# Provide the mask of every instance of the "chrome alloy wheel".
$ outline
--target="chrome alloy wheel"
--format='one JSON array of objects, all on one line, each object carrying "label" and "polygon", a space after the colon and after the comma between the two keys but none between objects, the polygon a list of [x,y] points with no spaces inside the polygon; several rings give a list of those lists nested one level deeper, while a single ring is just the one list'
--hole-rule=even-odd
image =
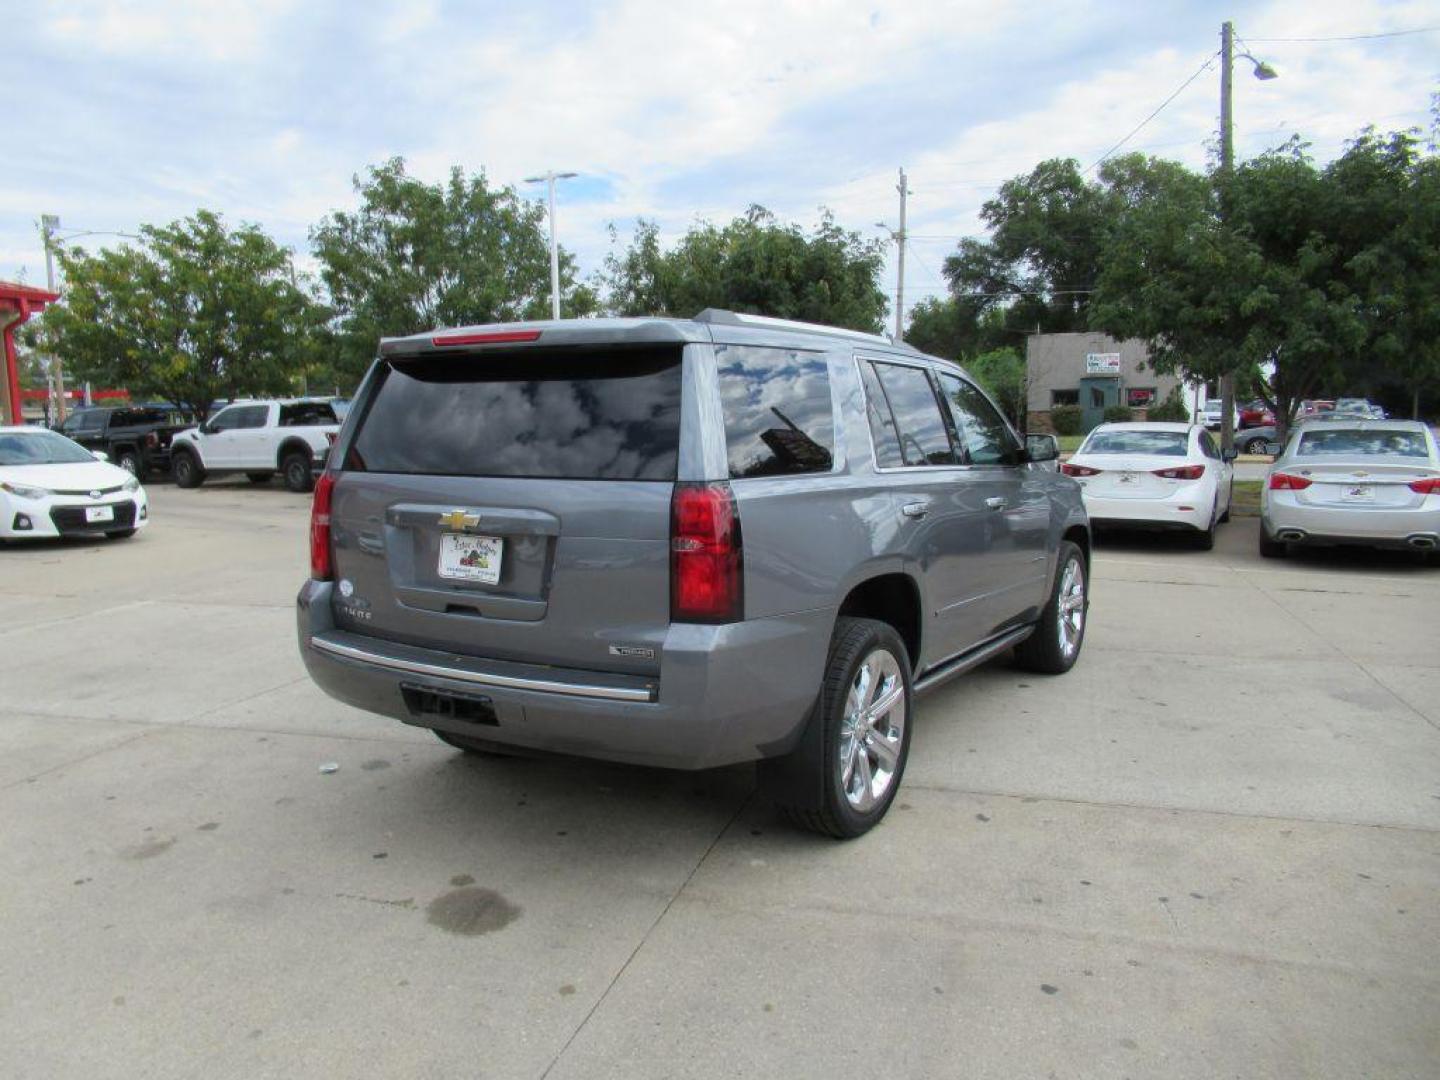
[{"label": "chrome alloy wheel", "polygon": [[1057,598],[1058,606],[1058,630],[1060,650],[1067,660],[1073,656],[1079,648],[1086,614],[1085,575],[1083,564],[1079,558],[1072,558],[1067,564],[1062,575]]},{"label": "chrome alloy wheel", "polygon": [[903,743],[907,708],[905,684],[900,664],[888,649],[878,648],[867,654],[858,668],[846,700],[839,741],[839,762],[841,785],[850,806],[860,812],[869,811],[882,799],[893,783]]}]

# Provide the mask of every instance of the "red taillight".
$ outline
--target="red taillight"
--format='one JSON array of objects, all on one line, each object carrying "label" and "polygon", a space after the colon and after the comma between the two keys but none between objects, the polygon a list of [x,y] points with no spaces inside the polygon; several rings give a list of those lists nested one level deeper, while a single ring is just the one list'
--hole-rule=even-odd
[{"label": "red taillight", "polygon": [[334,473],[328,471],[321,474],[314,488],[310,530],[310,550],[311,578],[318,580],[329,580],[333,577],[332,570],[330,540],[331,503],[335,477]]},{"label": "red taillight", "polygon": [[324,434],[328,445],[333,445],[335,442],[337,437],[337,433],[328,431]]},{"label": "red taillight", "polygon": [[743,570],[740,522],[729,483],[679,483],[675,486],[672,497],[671,552],[671,621],[718,623],[737,621],[743,617]]},{"label": "red taillight", "polygon": [[462,346],[484,344],[497,344],[537,341],[542,332],[538,330],[516,330],[475,333],[461,333],[435,336],[430,339],[433,346]]},{"label": "red taillight", "polygon": [[1269,479],[1268,486],[1269,490],[1302,490],[1310,487],[1313,481],[1308,478],[1285,473],[1273,473]]},{"label": "red taillight", "polygon": [[1434,477],[1410,482],[1408,486],[1411,490],[1421,494],[1440,494],[1440,477]]},{"label": "red taillight", "polygon": [[1194,464],[1185,466],[1153,470],[1154,475],[1164,478],[1183,480],[1196,480],[1201,478],[1205,471],[1205,464]]},{"label": "red taillight", "polygon": [[1077,465],[1066,462],[1060,464],[1060,471],[1065,475],[1075,477],[1084,477],[1098,475],[1102,470],[1082,465]]}]

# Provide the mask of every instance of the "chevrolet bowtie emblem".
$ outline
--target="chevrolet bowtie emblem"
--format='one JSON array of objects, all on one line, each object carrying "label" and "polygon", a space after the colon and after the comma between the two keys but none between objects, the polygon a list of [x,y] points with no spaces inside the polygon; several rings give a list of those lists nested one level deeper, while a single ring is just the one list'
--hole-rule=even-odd
[{"label": "chevrolet bowtie emblem", "polygon": [[467,528],[476,527],[481,523],[478,515],[468,513],[460,509],[454,509],[440,516],[439,523],[453,530],[462,530]]}]

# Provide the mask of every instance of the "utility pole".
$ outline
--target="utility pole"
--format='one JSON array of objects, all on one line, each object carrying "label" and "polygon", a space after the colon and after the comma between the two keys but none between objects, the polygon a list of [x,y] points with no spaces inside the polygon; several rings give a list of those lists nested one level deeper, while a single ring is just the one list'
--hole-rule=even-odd
[{"label": "utility pole", "polygon": [[899,210],[899,228],[896,238],[898,251],[897,262],[896,321],[894,338],[897,343],[903,341],[903,324],[904,312],[903,303],[904,289],[907,199],[909,192],[905,171],[902,166],[899,170],[899,181],[897,188],[900,197]]},{"label": "utility pole", "polygon": [[[1232,82],[1234,41],[1233,23],[1225,20],[1221,29],[1221,95],[1220,110],[1221,166],[1222,180],[1227,183],[1233,171],[1233,117],[1232,110],[1233,88]],[[1234,373],[1228,370],[1221,374],[1220,384],[1221,404],[1221,451],[1231,451],[1234,446]]]},{"label": "utility pole", "polygon": [[[55,293],[55,282],[53,260],[53,233],[60,228],[60,220],[57,215],[41,214],[41,227],[45,254],[48,292]],[[55,423],[62,423],[67,415],[62,360],[53,347],[53,337],[49,340],[51,365],[57,396]]]},{"label": "utility pole", "polygon": [[576,172],[557,172],[550,170],[543,174],[525,178],[526,183],[546,182],[548,186],[549,238],[551,285],[551,296],[552,318],[558,321],[561,317],[560,302],[558,251],[556,229],[555,190],[556,180],[576,177]]}]

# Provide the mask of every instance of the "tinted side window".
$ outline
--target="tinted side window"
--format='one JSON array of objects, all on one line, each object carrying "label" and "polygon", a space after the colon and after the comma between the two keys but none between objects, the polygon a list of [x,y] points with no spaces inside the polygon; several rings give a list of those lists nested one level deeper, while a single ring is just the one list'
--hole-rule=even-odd
[{"label": "tinted side window", "polygon": [[335,411],[329,403],[321,402],[302,402],[281,406],[279,416],[279,426],[307,426],[326,425],[338,423]]},{"label": "tinted side window", "polygon": [[210,428],[216,432],[236,429],[243,426],[242,419],[244,407],[229,407],[221,410],[210,419]]},{"label": "tinted side window", "polygon": [[264,405],[245,407],[239,411],[241,415],[236,426],[243,428],[261,428],[265,426],[269,412],[269,407]]},{"label": "tinted side window", "polygon": [[875,366],[894,415],[905,464],[909,466],[960,464],[927,372],[919,367],[876,362]]},{"label": "tinted side window", "polygon": [[1220,455],[1215,443],[1209,432],[1202,430],[1199,435],[1200,448],[1203,456],[1213,459],[1219,459]]},{"label": "tinted side window", "polygon": [[521,356],[452,357],[387,365],[367,407],[345,469],[429,475],[673,481],[677,469],[681,402],[681,353],[678,347],[640,350],[527,351]]},{"label": "tinted side window", "polygon": [[878,467],[885,468],[902,467],[904,463],[894,418],[882,387],[870,362],[861,361],[859,365],[866,401],[866,412]]},{"label": "tinted side window", "polygon": [[725,424],[730,477],[735,478],[830,471],[833,462],[834,426],[828,367],[823,355],[766,347],[722,345],[716,348],[720,391]]},{"label": "tinted side window", "polygon": [[961,442],[964,462],[974,465],[1015,464],[1019,445],[1009,427],[988,400],[976,387],[953,375],[941,374],[940,378],[943,391],[952,411]]}]

